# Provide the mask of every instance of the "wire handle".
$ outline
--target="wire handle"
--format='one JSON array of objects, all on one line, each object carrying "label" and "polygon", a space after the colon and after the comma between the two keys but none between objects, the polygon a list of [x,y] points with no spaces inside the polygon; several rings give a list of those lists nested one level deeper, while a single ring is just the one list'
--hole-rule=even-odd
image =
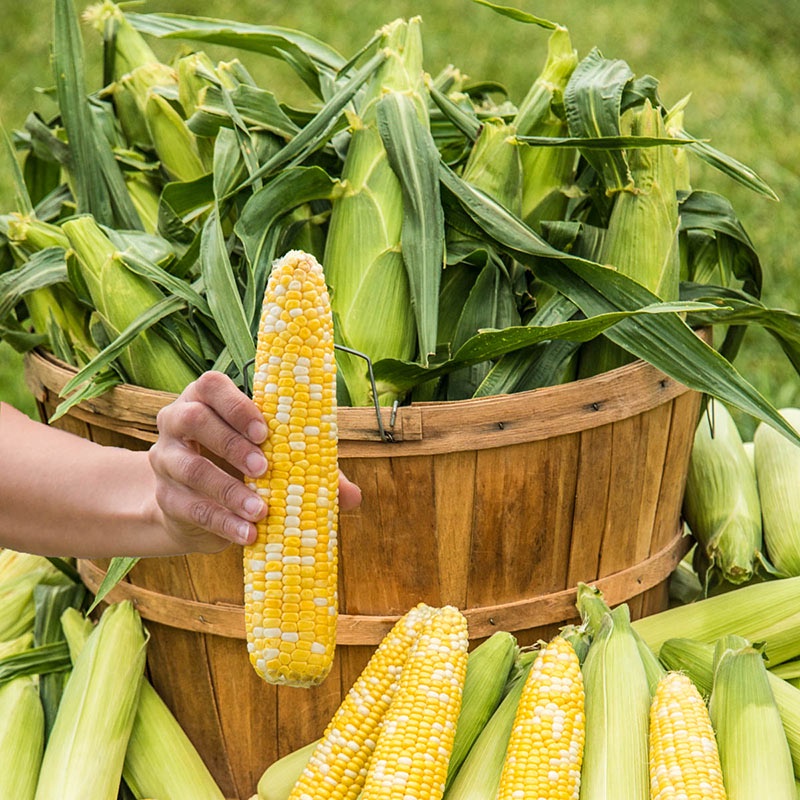
[{"label": "wire handle", "polygon": [[[344,346],[339,344],[334,344],[334,348],[363,359],[367,362],[368,372],[371,388],[378,429],[381,440],[386,443],[391,443],[393,440],[391,434],[387,433],[383,424],[378,397],[377,388],[374,377],[372,362],[369,356],[359,351]],[[250,397],[252,393],[252,388],[249,376],[249,368],[255,364],[255,358],[251,358],[243,364],[242,373],[242,381],[244,392]],[[396,415],[396,402],[392,412],[392,426]]]}]

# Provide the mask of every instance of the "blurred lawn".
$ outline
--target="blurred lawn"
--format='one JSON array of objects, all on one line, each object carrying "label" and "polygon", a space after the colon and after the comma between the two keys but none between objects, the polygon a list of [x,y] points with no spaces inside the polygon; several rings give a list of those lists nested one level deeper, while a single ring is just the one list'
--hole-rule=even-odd
[{"label": "blurred lawn", "polygon": [[[800,209],[800,103],[800,60],[797,56],[796,33],[800,24],[800,3],[781,0],[754,0],[746,5],[735,0],[661,0],[609,0],[593,4],[580,0],[517,0],[516,7],[567,25],[581,57],[596,45],[606,57],[625,59],[638,76],[649,72],[660,80],[662,98],[669,106],[691,92],[686,128],[749,165],[773,186],[781,200],[775,204],[736,186],[720,175],[696,169],[694,185],[723,193],[732,201],[763,261],[766,303],[800,311],[796,274],[800,248],[795,219]],[[322,38],[348,56],[355,52],[378,26],[396,17],[420,14],[424,22],[426,69],[433,74],[450,62],[474,78],[497,80],[507,86],[513,100],[519,101],[544,60],[547,32],[502,17],[467,0],[392,0],[340,0],[335,5],[317,0],[213,0],[203,5],[204,15],[298,28]],[[19,126],[34,107],[47,114],[53,107],[36,88],[49,86],[50,1],[6,5],[0,36],[0,72],[5,78],[0,94],[0,119],[8,130]],[[800,405],[800,382],[770,336],[749,332],[736,365],[776,406]],[[279,63],[245,52],[240,56],[261,85],[272,87],[282,99],[299,102],[308,99],[291,73]],[[6,350],[0,348],[0,399],[20,398],[19,362],[9,363]],[[151,0],[135,10],[198,13],[197,3],[186,0]],[[86,30],[92,87],[99,82],[98,35]],[[0,209],[8,208],[10,197],[7,175],[0,174]],[[165,57],[174,52],[177,44],[158,42],[155,49]],[[206,47],[213,58],[231,58],[234,51]]]}]

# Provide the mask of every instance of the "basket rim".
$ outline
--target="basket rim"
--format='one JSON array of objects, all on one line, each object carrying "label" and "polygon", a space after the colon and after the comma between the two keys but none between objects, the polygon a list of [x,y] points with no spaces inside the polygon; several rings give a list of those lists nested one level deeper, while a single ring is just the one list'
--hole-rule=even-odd
[{"label": "basket rim", "polygon": [[[647,412],[692,390],[641,359],[608,372],[563,384],[516,393],[453,401],[436,401],[413,403],[393,410],[388,407],[380,409],[385,430],[390,433],[391,443],[381,442],[374,407],[340,407],[337,412],[340,457],[419,455],[493,448],[575,434]],[[155,442],[157,412],[176,398],[177,394],[126,384],[119,384],[103,395],[82,401],[69,412],[89,424],[130,434],[140,432],[143,439]],[[25,377],[32,392],[48,418],[57,403],[61,390],[78,370],[47,351],[36,349],[25,355]]]}]

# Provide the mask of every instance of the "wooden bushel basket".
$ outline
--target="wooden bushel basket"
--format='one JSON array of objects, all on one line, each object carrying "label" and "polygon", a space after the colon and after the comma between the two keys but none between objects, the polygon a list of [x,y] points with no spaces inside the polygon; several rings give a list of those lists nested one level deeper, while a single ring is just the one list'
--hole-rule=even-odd
[{"label": "wooden bushel basket", "polygon": [[[397,617],[420,601],[433,605],[454,604],[466,613],[473,642],[501,629],[514,632],[522,645],[547,637],[575,616],[575,587],[580,580],[598,585],[611,605],[627,600],[634,618],[666,608],[668,577],[688,548],[680,520],[682,496],[701,397],[644,362],[637,362],[605,374],[569,384],[507,396],[399,407],[392,427],[388,408],[382,421],[394,442],[381,441],[373,408],[339,409],[341,469],[363,489],[362,507],[340,517],[340,617],[337,653],[330,677],[317,689],[276,688],[261,681],[250,666],[244,642],[241,548],[232,546],[219,554],[141,560],[111,597],[133,599],[151,632],[147,665],[151,680],[184,727],[227,796],[244,799],[252,795],[262,771],[277,758],[318,737],[385,632]],[[122,385],[104,396],[81,404],[55,424],[103,444],[146,450],[156,439],[155,414],[175,395]],[[45,421],[59,403],[58,393],[75,371],[50,357],[34,352],[27,359],[27,376]],[[90,590],[98,588],[106,563],[81,561],[78,568]]]}]

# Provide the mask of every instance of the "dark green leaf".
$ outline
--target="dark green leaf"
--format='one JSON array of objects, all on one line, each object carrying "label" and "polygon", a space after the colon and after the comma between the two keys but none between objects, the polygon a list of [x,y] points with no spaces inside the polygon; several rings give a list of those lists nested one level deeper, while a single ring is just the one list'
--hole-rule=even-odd
[{"label": "dark green leaf", "polygon": [[[589,317],[625,309],[643,308],[659,300],[653,294],[627,276],[591,262],[569,256],[554,249],[519,220],[488,197],[458,178],[451,170],[442,164],[440,171],[443,183],[487,234],[496,240],[519,261],[535,267],[538,277],[572,300]],[[763,396],[733,368],[726,359],[706,344],[676,315],[641,315],[622,320],[604,334],[637,357],[649,362],[674,379],[693,389],[710,395],[770,424],[800,445],[800,437]]]},{"label": "dark green leaf", "polygon": [[68,282],[64,248],[52,247],[34,253],[22,266],[0,275],[0,320],[4,320],[27,294],[45,287]]},{"label": "dark green leaf", "polygon": [[70,670],[72,666],[66,642],[57,642],[37,647],[0,659],[0,686],[17,677],[33,675],[44,675],[55,672],[61,672]]},{"label": "dark green leaf", "polygon": [[[575,68],[564,92],[564,105],[571,136],[583,139],[620,136],[620,108],[622,95],[626,86],[633,78],[633,73],[625,61],[604,59],[597,49],[593,49]],[[602,178],[606,190],[621,189],[629,183],[630,177],[627,163],[623,153],[615,150],[580,149],[584,156]]]}]

